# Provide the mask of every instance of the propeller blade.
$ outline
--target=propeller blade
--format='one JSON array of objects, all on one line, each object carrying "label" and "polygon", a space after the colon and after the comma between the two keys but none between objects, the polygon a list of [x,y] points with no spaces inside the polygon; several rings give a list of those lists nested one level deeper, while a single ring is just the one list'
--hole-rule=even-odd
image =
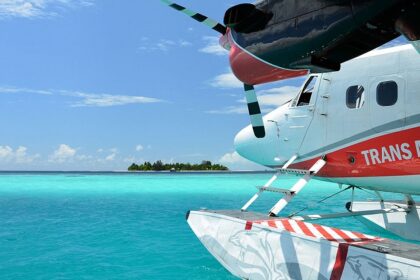
[{"label": "propeller blade", "polygon": [[162,2],[170,7],[187,15],[197,21],[204,24],[223,35],[225,35],[226,31],[226,27],[218,22],[211,19],[206,16],[199,13],[197,13],[177,4],[167,0],[161,0],[161,2]]},{"label": "propeller blade", "polygon": [[260,108],[254,87],[255,86],[244,84],[244,88],[246,97],[247,104],[251,122],[252,128],[253,126],[254,135],[258,138],[264,138],[265,136],[265,130],[262,116]]}]

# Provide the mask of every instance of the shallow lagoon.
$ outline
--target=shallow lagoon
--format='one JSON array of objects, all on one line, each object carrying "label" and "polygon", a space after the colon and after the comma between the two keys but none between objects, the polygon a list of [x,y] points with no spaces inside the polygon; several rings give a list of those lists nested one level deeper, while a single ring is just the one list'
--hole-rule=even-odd
[{"label": "shallow lagoon", "polygon": [[[1,173],[0,178],[0,279],[234,279],[204,248],[189,228],[185,220],[185,212],[190,209],[239,209],[256,191],[255,186],[262,185],[270,178],[271,174],[252,173],[212,174],[177,174],[61,173]],[[309,185],[285,210],[285,215],[310,204],[310,209],[303,213],[345,211],[344,204],[349,201],[352,194],[348,191],[320,204],[314,202],[339,190],[337,185],[312,180]],[[321,222],[328,225],[373,234],[379,234],[351,218]],[[279,194],[266,193],[251,210],[267,212],[279,197]],[[297,177],[284,177],[277,182],[276,186],[285,188],[294,183]],[[365,192],[357,191],[356,198],[364,200],[375,196]]]}]

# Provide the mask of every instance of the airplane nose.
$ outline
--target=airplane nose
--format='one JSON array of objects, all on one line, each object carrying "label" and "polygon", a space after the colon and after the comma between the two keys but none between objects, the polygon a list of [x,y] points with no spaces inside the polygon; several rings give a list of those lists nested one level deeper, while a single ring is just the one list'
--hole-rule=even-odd
[{"label": "airplane nose", "polygon": [[290,148],[292,141],[289,141],[290,132],[288,131],[289,123],[285,117],[290,105],[286,104],[282,106],[264,116],[263,121],[266,133],[265,138],[256,138],[251,125],[248,126],[241,130],[236,136],[234,140],[234,144],[236,152],[243,157],[249,160],[267,167],[281,167],[292,155],[297,152]]},{"label": "airplane nose", "polygon": [[245,157],[246,157],[246,155],[249,150],[249,146],[252,145],[252,141],[255,137],[252,130],[251,126],[248,126],[243,129],[235,136],[234,143],[235,148],[238,153]]},{"label": "airplane nose", "polygon": [[276,152],[277,150],[272,135],[268,135],[264,138],[256,138],[254,134],[253,130],[251,126],[247,126],[238,133],[234,140],[235,151],[243,157],[249,160],[263,165],[270,166],[276,165]]}]

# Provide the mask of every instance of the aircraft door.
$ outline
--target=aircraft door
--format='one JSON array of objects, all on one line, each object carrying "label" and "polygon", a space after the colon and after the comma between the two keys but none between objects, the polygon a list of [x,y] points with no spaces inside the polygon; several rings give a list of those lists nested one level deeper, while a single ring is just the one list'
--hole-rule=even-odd
[{"label": "aircraft door", "polygon": [[327,141],[327,121],[328,121],[330,112],[329,112],[331,84],[331,77],[330,73],[325,73],[318,76],[320,80],[318,84],[317,95],[316,97],[317,99],[316,103],[314,104],[313,117],[307,130],[306,135],[304,139],[299,151],[299,155],[302,156],[312,152],[315,150],[318,150],[326,145]]},{"label": "aircraft door", "polygon": [[405,125],[406,112],[405,107],[405,82],[400,76],[396,75],[385,76],[371,80],[369,101],[370,105],[370,122],[373,129],[378,132],[382,132],[388,128],[401,127]]},{"label": "aircraft door", "polygon": [[303,88],[297,96],[291,103],[286,114],[285,119],[284,128],[282,129],[284,137],[283,148],[285,152],[284,154],[288,154],[291,156],[295,154],[298,154],[314,116],[315,104],[317,99],[317,95],[320,82],[320,75],[310,75],[306,81]]}]

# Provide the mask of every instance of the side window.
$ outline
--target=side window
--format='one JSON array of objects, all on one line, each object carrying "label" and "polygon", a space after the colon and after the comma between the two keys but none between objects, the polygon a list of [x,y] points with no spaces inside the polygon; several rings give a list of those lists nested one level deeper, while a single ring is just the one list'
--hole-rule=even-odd
[{"label": "side window", "polygon": [[392,81],[381,82],[377,87],[376,97],[377,103],[381,106],[390,106],[395,105],[398,99],[398,86],[396,82]]},{"label": "side window", "polygon": [[298,97],[294,99],[291,106],[293,107],[300,106],[305,106],[310,104],[310,102],[314,88],[316,84],[318,76],[311,76],[307,81],[303,89]]},{"label": "side window", "polygon": [[346,104],[348,108],[353,109],[359,109],[363,107],[365,100],[365,91],[364,87],[359,85],[355,85],[348,88],[346,94]]}]

